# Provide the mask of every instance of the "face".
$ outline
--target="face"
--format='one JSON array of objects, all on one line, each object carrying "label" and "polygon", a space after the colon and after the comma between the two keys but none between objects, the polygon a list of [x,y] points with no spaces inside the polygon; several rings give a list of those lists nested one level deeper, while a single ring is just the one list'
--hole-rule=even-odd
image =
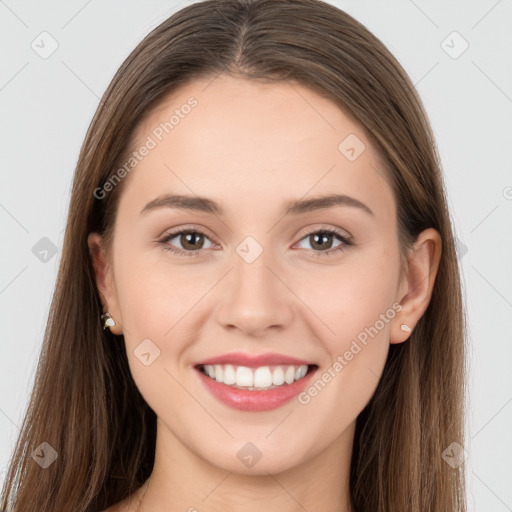
[{"label": "face", "polygon": [[[395,200],[377,155],[362,129],[332,102],[297,84],[262,85],[221,75],[215,79],[197,81],[172,94],[137,128],[133,146],[142,158],[126,177],[119,204],[108,268],[99,286],[106,306],[122,331],[133,379],[159,420],[159,432],[212,465],[241,473],[274,473],[304,463],[336,443],[353,428],[356,418],[376,390],[391,342],[405,341],[400,334],[400,301],[407,287],[401,275]],[[254,468],[240,462],[240,448],[263,455]],[[333,195],[346,196],[340,200],[315,204],[311,200]],[[212,358],[221,358],[204,370],[214,377],[206,376],[197,366]],[[187,196],[179,202],[170,200],[171,195]]]}]

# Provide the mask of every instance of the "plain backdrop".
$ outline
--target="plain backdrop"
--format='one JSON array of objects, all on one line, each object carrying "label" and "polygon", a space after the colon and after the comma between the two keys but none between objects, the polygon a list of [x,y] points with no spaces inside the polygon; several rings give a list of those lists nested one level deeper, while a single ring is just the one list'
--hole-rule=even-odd
[{"label": "plain backdrop", "polygon": [[[469,327],[470,370],[466,454],[469,511],[503,512],[512,510],[512,289],[511,269],[512,253],[512,63],[512,1],[360,1],[331,1],[356,18],[382,40],[402,64],[419,91],[437,137],[459,251]],[[80,147],[100,98],[118,67],[140,40],[169,15],[187,5],[188,1],[73,0],[65,2],[0,0],[0,228],[1,232],[0,271],[0,483],[17,435],[32,384],[60,258],[71,183]]]}]

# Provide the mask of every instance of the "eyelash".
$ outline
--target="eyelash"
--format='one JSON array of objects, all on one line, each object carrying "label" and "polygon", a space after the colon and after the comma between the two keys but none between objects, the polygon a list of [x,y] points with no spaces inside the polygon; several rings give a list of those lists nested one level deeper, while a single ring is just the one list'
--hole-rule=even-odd
[{"label": "eyelash", "polygon": [[[164,238],[157,242],[166,250],[178,255],[188,256],[199,256],[203,250],[189,251],[173,247],[167,244],[169,241],[179,235],[192,233],[202,235],[207,238],[209,238],[207,234],[199,229],[195,228],[196,229],[184,229],[167,234]],[[300,240],[300,241],[315,234],[323,234],[334,235],[343,243],[332,249],[325,251],[313,251],[316,255],[318,257],[325,255],[329,256],[344,251],[347,246],[353,245],[352,241],[337,230],[332,228],[322,228],[306,234]]]}]

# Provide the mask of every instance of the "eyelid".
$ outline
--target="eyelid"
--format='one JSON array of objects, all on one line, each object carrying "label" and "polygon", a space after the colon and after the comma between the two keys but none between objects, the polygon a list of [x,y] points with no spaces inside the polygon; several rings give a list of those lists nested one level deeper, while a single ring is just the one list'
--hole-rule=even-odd
[{"label": "eyelid", "polygon": [[309,225],[301,230],[297,236],[300,236],[299,241],[300,241],[305,237],[318,232],[326,231],[331,232],[347,240],[352,240],[352,235],[346,230],[333,225],[319,223],[321,224],[313,224]]},{"label": "eyelid", "polygon": [[[335,253],[344,251],[346,247],[354,244],[352,240],[354,238],[349,233],[342,229],[331,225],[321,225],[316,227],[308,226],[294,245],[298,244],[307,237],[317,233],[328,233],[337,237],[342,242],[341,246],[336,246],[333,250],[332,248],[324,251],[309,251],[317,256],[328,255]],[[168,241],[183,233],[195,232],[209,239],[213,244],[223,246],[216,242],[214,237],[207,233],[205,229],[192,225],[184,225],[162,235],[156,242],[165,247]],[[163,248],[175,254],[189,256],[198,256],[204,253],[207,249],[202,249],[191,251],[170,246]]]},{"label": "eyelid", "polygon": [[202,235],[210,240],[214,245],[218,245],[214,237],[207,233],[205,229],[194,226],[190,226],[184,225],[166,232],[157,239],[157,244],[161,245],[166,250],[174,254],[187,256],[198,256],[203,254],[207,250],[203,249],[194,251],[186,250],[171,246],[168,241],[184,233],[196,233]]},{"label": "eyelid", "polygon": [[183,231],[197,231],[207,236],[211,239],[215,240],[215,236],[211,234],[209,230],[201,225],[193,224],[181,224],[177,226],[172,228],[167,228],[160,233],[162,234],[157,235],[157,239],[167,238],[171,235],[176,236],[174,235],[178,234]]},{"label": "eyelid", "polygon": [[[302,228],[302,235],[300,233],[294,236],[301,236],[297,241],[301,241],[304,237],[320,231],[330,231],[343,237],[348,240],[352,240],[352,235],[346,230],[332,225],[319,223],[321,224],[312,224]],[[157,236],[157,239],[167,238],[172,235],[175,236],[181,232],[186,231],[196,231],[213,240],[217,245],[221,245],[216,241],[216,237],[211,234],[206,228],[193,224],[185,224],[175,228],[168,228],[162,232],[162,234]]]}]

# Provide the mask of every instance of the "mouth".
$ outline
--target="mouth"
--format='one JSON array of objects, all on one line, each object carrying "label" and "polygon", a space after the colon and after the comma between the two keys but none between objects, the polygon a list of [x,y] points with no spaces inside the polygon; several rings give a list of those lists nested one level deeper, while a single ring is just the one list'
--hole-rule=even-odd
[{"label": "mouth", "polygon": [[284,405],[302,392],[310,384],[319,367],[315,364],[303,364],[302,360],[295,364],[276,364],[268,366],[240,366],[233,364],[198,364],[194,368],[197,375],[207,391],[222,404],[236,410],[252,412],[261,412],[274,410]]},{"label": "mouth", "polygon": [[253,367],[230,364],[198,364],[194,368],[211,380],[232,388],[250,392],[267,391],[289,386],[304,379],[317,369],[319,365],[313,364],[301,365],[293,364],[271,365]]}]

